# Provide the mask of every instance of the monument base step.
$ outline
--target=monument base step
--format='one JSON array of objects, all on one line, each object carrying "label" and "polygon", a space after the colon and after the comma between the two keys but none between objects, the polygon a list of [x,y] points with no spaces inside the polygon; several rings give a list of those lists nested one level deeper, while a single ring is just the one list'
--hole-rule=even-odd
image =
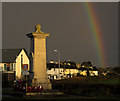
[{"label": "monument base step", "polygon": [[63,95],[65,93],[59,92],[44,92],[40,93],[26,93],[27,96],[31,96],[32,94],[32,96],[37,95]]}]

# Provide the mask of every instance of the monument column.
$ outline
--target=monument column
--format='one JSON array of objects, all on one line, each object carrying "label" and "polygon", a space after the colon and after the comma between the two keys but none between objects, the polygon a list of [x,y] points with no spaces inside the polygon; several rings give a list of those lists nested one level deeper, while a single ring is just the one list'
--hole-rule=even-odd
[{"label": "monument column", "polygon": [[40,30],[41,28],[41,27],[38,23],[36,26],[36,32],[34,32],[30,34],[26,35],[29,37],[34,39],[33,42],[34,40],[33,48],[34,48],[32,53],[33,55],[32,54],[33,58],[33,67],[34,77],[32,81],[32,85],[35,86],[41,86],[39,85],[43,86],[44,89],[51,89],[51,85],[49,79],[47,78],[46,65],[46,37],[50,36],[49,35],[49,33],[45,33]]}]

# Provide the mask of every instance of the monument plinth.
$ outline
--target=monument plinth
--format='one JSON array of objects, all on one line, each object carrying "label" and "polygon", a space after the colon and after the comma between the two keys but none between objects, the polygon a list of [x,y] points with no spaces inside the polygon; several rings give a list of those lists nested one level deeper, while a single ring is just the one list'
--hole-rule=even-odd
[{"label": "monument plinth", "polygon": [[34,49],[30,49],[33,51],[31,51],[33,59],[33,67],[34,77],[32,81],[32,85],[35,86],[43,86],[44,89],[51,89],[51,84],[48,78],[47,79],[46,64],[46,37],[50,36],[49,35],[49,33],[45,33],[40,30],[41,28],[41,27],[38,23],[36,26],[36,31],[32,33],[27,35],[29,37],[30,37],[33,42],[31,42],[33,46],[31,47]]}]

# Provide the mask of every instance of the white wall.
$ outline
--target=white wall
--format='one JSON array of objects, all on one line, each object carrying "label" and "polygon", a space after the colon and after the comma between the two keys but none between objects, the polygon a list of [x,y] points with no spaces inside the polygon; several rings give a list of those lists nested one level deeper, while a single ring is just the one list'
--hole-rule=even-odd
[{"label": "white wall", "polygon": [[78,71],[80,72],[80,75],[87,76],[87,70],[81,71],[83,70]]},{"label": "white wall", "polygon": [[78,69],[70,69],[70,74],[77,74],[78,73]]},{"label": "white wall", "polygon": [[2,63],[0,63],[0,71],[3,71],[4,69],[4,64]]},{"label": "white wall", "polygon": [[98,76],[98,71],[93,71],[93,73],[96,75],[94,76]]},{"label": "white wall", "polygon": [[[65,78],[65,74],[67,76],[69,74],[74,75],[72,74],[77,74],[78,73],[78,69],[65,69],[65,70],[62,68],[60,68],[60,76],[64,76]],[[59,68],[51,68],[51,70],[47,70],[47,74],[52,76],[59,75]]]},{"label": "white wall", "polygon": [[21,67],[21,54],[23,57],[23,64],[28,64],[28,71],[29,69],[29,60],[24,50],[22,48],[22,50],[16,59],[16,79],[20,79],[21,75],[21,71],[22,73],[21,69],[22,65]]},{"label": "white wall", "polygon": [[[54,75],[58,75],[59,73],[59,68],[51,68],[51,70],[47,70],[47,74]],[[63,76],[63,68],[60,68],[60,72]]]}]

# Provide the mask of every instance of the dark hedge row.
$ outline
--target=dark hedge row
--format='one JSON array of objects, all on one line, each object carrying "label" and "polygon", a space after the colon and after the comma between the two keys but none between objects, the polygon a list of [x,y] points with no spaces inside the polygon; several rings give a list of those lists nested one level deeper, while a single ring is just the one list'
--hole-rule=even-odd
[{"label": "dark hedge row", "polygon": [[[97,78],[93,78],[91,82],[90,83],[91,78],[75,78],[63,80],[60,80],[52,81],[52,87],[53,89],[57,89],[65,93],[66,94],[78,95],[85,96],[119,96],[120,94],[120,86],[119,82],[118,84],[114,83],[116,84],[112,83],[111,84],[107,83],[109,84],[105,83],[107,84],[103,83],[98,83],[98,81],[100,82],[104,81],[102,82],[109,80],[107,81],[111,80],[109,79],[114,80],[114,78],[107,77],[103,78],[99,78],[99,77]],[[115,78],[116,80],[116,77]]]}]

